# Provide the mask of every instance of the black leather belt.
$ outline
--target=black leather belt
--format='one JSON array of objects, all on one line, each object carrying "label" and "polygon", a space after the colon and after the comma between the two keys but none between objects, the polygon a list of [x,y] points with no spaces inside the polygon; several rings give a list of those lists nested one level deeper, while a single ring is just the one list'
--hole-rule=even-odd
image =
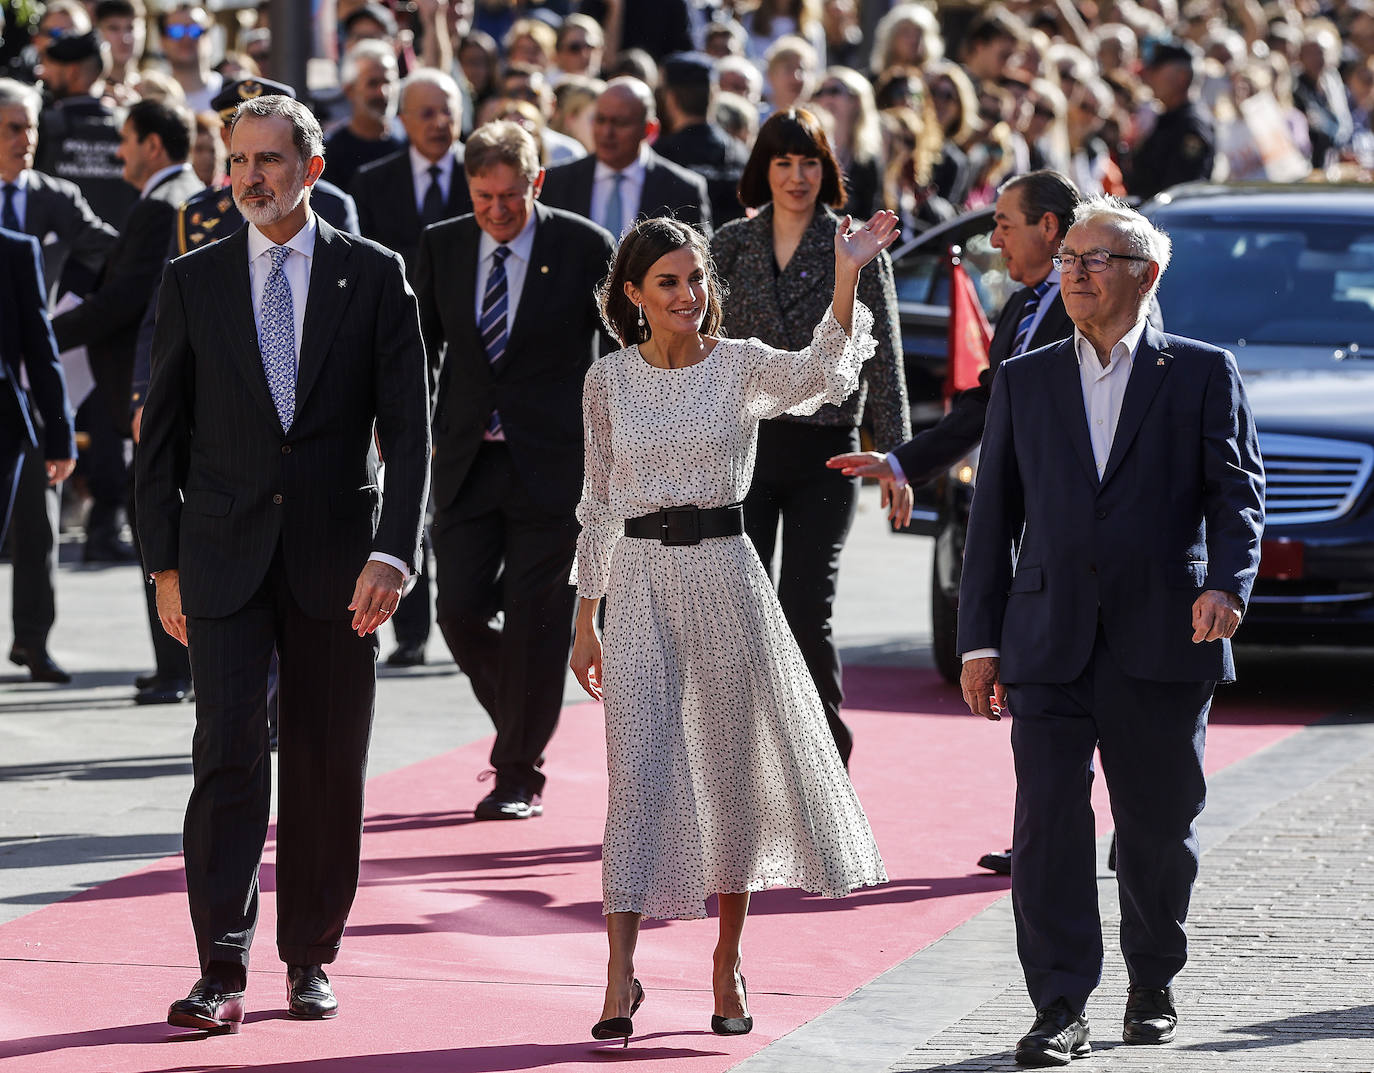
[{"label": "black leather belt", "polygon": [[743,534],[743,505],[735,504],[723,507],[702,509],[694,505],[666,508],[644,516],[626,520],[624,524],[625,535],[632,538],[659,540],[665,546],[689,546],[699,544],[702,540]]}]

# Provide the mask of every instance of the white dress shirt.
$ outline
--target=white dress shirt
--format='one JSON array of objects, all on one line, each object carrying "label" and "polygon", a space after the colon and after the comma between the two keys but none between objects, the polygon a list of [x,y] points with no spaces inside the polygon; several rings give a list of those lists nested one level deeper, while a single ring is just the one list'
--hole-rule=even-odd
[{"label": "white dress shirt", "polygon": [[[529,267],[536,226],[536,216],[532,211],[522,231],[508,243],[499,243],[483,230],[480,235],[475,293],[475,317],[480,325],[483,300],[488,280],[494,264],[494,254],[499,245],[505,245],[510,251],[504,262],[507,281],[507,332],[508,338],[519,305]],[[488,430],[483,438],[492,442],[505,442],[504,433],[499,429],[494,433]]]},{"label": "white dress shirt", "polygon": [[[1073,341],[1079,369],[1084,408],[1097,472],[1100,480],[1108,461],[1135,355],[1143,335],[1146,321],[1143,316],[1109,351],[1107,366],[1103,365],[1093,345],[1075,328]],[[962,661],[999,656],[999,648],[985,648],[962,653]]]},{"label": "white dress shirt", "polygon": [[[283,261],[283,270],[292,293],[294,332],[297,369],[299,365],[310,276],[318,230],[314,212],[309,212],[304,227],[283,244],[293,252]],[[272,270],[271,252],[278,244],[268,238],[250,221],[247,236],[250,288],[256,326],[261,334],[262,303],[267,280]],[[404,561],[383,552],[372,552],[369,561],[380,561],[396,569],[408,580],[410,576],[409,566]]]},{"label": "white dress shirt", "polygon": [[447,206],[454,176],[454,168],[459,156],[452,150],[439,160],[432,162],[411,146],[408,149],[411,166],[417,211],[422,211],[425,197],[431,182],[430,167],[436,165],[440,168],[439,181],[444,203]]},{"label": "white dress shirt", "polygon": [[622,222],[618,231],[614,226],[608,227],[618,240],[635,220],[639,213],[650,150],[647,144],[642,142],[636,160],[619,172],[598,160],[595,167],[590,208],[590,218],[599,224],[604,221],[607,204],[615,185],[614,176],[618,174],[625,176],[620,185],[622,212]]},{"label": "white dress shirt", "polygon": [[154,173],[144,184],[140,192],[140,199],[146,199],[153,190],[165,179],[184,170],[190,170],[190,165],[186,163],[178,163],[166,167]]}]

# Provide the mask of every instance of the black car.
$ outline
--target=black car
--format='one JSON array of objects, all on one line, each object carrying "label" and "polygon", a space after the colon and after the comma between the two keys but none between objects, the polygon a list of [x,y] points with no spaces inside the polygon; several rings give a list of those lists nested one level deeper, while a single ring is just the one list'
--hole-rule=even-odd
[{"label": "black car", "polygon": [[[1224,346],[1236,355],[1255,414],[1266,468],[1266,525],[1260,575],[1239,640],[1284,643],[1374,643],[1374,275],[1374,189],[1366,187],[1195,184],[1174,188],[1142,208],[1173,240],[1173,259],[1161,282],[1159,297],[1166,331]],[[991,317],[1009,288],[995,251],[987,243],[992,213],[983,209],[926,234],[897,253],[896,272],[915,428],[938,420],[946,354],[950,245],[956,245]],[[937,667],[952,681],[960,673],[953,632],[964,531],[976,468],[976,454],[919,494],[920,514],[912,529],[937,537],[932,595],[932,624]]]}]

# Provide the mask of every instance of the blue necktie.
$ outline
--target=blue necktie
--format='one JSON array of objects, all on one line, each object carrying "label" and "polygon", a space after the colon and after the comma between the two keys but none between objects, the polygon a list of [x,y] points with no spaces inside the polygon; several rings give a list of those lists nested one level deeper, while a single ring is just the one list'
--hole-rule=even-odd
[{"label": "blue necktie", "polygon": [[292,251],[289,247],[277,246],[269,251],[273,263],[264,287],[259,326],[259,341],[267,384],[284,432],[288,430],[294,418],[294,395],[296,383],[296,349],[293,299],[290,284],[284,272],[284,262]]},{"label": "blue necktie", "polygon": [[429,166],[430,183],[424,195],[420,213],[422,225],[428,225],[439,222],[445,218],[445,206],[440,179],[442,170],[438,164]]},{"label": "blue necktie", "polygon": [[1031,331],[1040,303],[1052,285],[1052,279],[1048,278],[1033,288],[1022,309],[1011,352],[1013,357],[1027,351],[1030,340]]},{"label": "blue necktie", "polygon": [[623,173],[617,172],[612,175],[613,185],[612,190],[605,205],[603,226],[618,240],[623,233],[624,227],[621,188],[626,177]]},{"label": "blue necktie", "polygon": [[[493,263],[484,291],[479,324],[479,329],[488,360],[493,364],[501,358],[505,351],[508,337],[508,285],[504,261],[511,252],[508,246],[500,245],[493,252]],[[500,415],[493,410],[488,423],[487,438],[495,438],[501,431]]]},{"label": "blue necktie", "polygon": [[3,188],[4,198],[3,210],[0,210],[0,226],[12,231],[21,232],[22,228],[18,219],[16,207],[17,187],[11,183],[6,183]]}]

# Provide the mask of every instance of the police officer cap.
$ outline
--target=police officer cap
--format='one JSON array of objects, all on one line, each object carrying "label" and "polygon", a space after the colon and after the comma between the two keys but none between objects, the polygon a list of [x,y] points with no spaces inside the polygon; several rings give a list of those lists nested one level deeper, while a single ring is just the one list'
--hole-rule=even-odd
[{"label": "police officer cap", "polygon": [[1172,63],[1195,64],[1200,57],[1197,48],[1188,41],[1172,38],[1160,38],[1150,37],[1143,41],[1141,47],[1141,57],[1145,67],[1154,67]]},{"label": "police officer cap", "polygon": [[698,52],[678,52],[666,57],[662,62],[661,73],[664,84],[670,86],[707,86],[711,84],[714,68],[714,61],[709,55]]},{"label": "police officer cap", "polygon": [[65,35],[52,43],[47,50],[48,60],[61,63],[75,63],[99,56],[101,40],[95,30],[81,35]]},{"label": "police officer cap", "polygon": [[234,112],[242,102],[266,95],[283,95],[294,99],[297,95],[291,86],[261,77],[238,80],[225,86],[211,101],[211,108],[225,118],[231,118]]}]

